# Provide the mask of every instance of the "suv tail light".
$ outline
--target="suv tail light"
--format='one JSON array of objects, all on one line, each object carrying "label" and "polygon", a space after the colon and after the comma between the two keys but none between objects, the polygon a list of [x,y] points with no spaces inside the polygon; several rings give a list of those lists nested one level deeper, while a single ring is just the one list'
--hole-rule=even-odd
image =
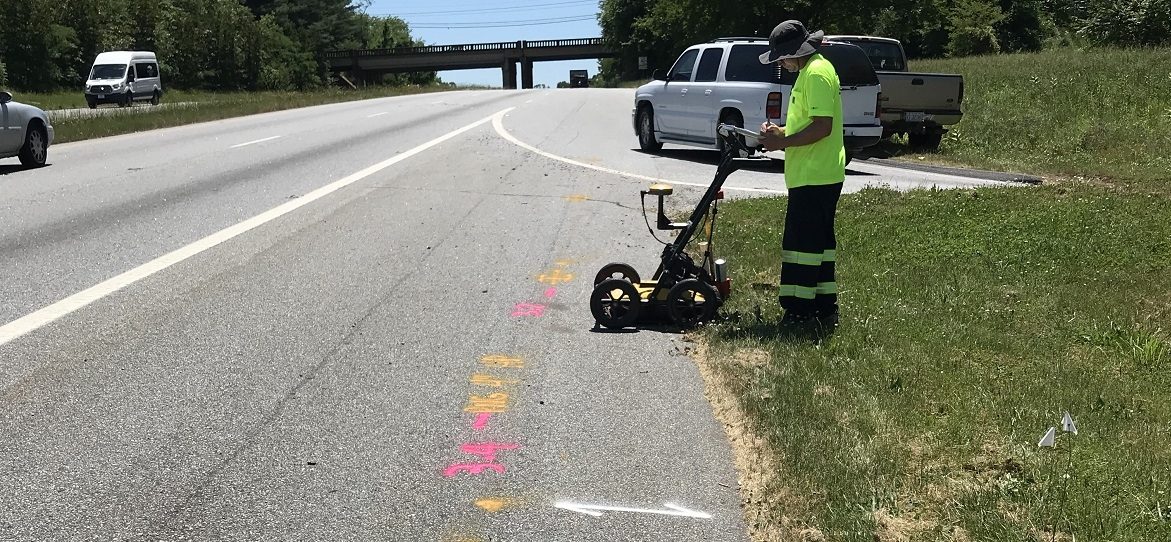
[{"label": "suv tail light", "polygon": [[882,111],[882,104],[881,106],[882,98],[882,94],[879,92],[876,98],[875,110],[874,115],[876,119],[881,119]]},{"label": "suv tail light", "polygon": [[766,106],[766,115],[768,119],[780,119],[781,115],[781,92],[772,92],[768,94]]}]

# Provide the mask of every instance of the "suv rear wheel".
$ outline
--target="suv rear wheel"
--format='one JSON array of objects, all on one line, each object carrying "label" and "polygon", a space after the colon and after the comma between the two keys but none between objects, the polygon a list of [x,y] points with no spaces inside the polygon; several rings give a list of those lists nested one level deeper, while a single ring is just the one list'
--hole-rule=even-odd
[{"label": "suv rear wheel", "polygon": [[654,116],[652,107],[648,106],[642,106],[638,111],[637,121],[638,131],[638,137],[641,150],[645,152],[655,152],[662,149],[662,143],[657,140],[654,133]]},{"label": "suv rear wheel", "polygon": [[[719,124],[728,124],[743,128],[744,128],[744,123],[742,115],[738,112],[734,111],[727,111],[722,114],[719,120]],[[717,134],[716,140],[718,148],[721,154],[725,151],[725,144],[724,139]],[[740,140],[741,144],[745,144],[745,140],[743,136],[737,135],[736,137]]]}]

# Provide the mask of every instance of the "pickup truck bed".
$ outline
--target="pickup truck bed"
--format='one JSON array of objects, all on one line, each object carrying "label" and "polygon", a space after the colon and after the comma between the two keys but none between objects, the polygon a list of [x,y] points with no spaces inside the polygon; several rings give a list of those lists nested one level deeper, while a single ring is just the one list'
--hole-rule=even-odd
[{"label": "pickup truck bed", "polygon": [[882,88],[881,102],[883,107],[881,118],[884,126],[884,135],[899,132],[914,132],[917,126],[928,126],[932,124],[944,126],[955,124],[961,120],[963,114],[960,106],[963,95],[963,79],[961,75],[904,72],[878,71],[878,75]]}]

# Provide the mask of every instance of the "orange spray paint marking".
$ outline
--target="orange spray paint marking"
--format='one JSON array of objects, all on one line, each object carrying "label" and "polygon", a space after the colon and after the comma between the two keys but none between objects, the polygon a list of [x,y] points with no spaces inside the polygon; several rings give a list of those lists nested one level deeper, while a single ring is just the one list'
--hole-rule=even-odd
[{"label": "orange spray paint marking", "polygon": [[479,463],[477,464],[453,464],[444,470],[443,476],[447,478],[452,478],[462,471],[473,475],[480,475],[485,471],[490,470],[503,475],[507,469],[502,465],[491,463]]},{"label": "orange spray paint marking", "polygon": [[542,274],[537,277],[538,282],[555,286],[573,281],[574,275],[570,273],[565,273],[562,269],[558,268],[549,273]]},{"label": "orange spray paint marking", "polygon": [[481,412],[477,413],[476,417],[473,423],[473,429],[477,431],[481,431],[486,428],[492,413],[488,412]]},{"label": "orange spray paint marking", "polygon": [[489,463],[494,463],[496,456],[499,451],[509,451],[518,449],[521,445],[512,443],[499,443],[488,442],[484,443],[466,443],[460,446],[460,450],[465,453],[481,457],[484,462]]},{"label": "orange spray paint marking", "polygon": [[469,397],[469,404],[463,409],[467,412],[482,413],[500,413],[508,410],[508,394],[499,392],[490,394],[486,396],[479,396],[473,395]]},{"label": "orange spray paint marking", "polygon": [[495,513],[507,507],[512,505],[511,499],[493,497],[488,498],[483,498],[476,500],[474,505],[490,513]]},{"label": "orange spray paint marking", "polygon": [[574,260],[566,259],[559,259],[554,262],[555,266],[563,268],[568,266],[576,262]]},{"label": "orange spray paint marking", "polygon": [[517,380],[509,380],[503,379],[489,375],[481,374],[476,374],[471,377],[471,383],[475,385],[500,388],[509,385],[517,384]]},{"label": "orange spray paint marking", "polygon": [[545,305],[530,303],[517,303],[512,312],[512,317],[540,317],[544,315]]},{"label": "orange spray paint marking", "polygon": [[481,358],[481,363],[487,366],[493,367],[514,368],[521,368],[525,367],[523,358],[499,355],[486,355]]},{"label": "orange spray paint marking", "polygon": [[580,194],[576,194],[574,195],[566,196],[562,198],[570,202],[579,203],[589,201],[590,199],[588,196]]}]

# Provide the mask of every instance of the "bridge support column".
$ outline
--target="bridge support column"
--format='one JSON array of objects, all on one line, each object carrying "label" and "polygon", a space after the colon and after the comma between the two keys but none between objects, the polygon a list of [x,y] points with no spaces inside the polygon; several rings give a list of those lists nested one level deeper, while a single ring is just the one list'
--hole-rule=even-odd
[{"label": "bridge support column", "polygon": [[503,79],[503,89],[517,89],[517,68],[514,60],[505,60],[502,65]]},{"label": "bridge support column", "polygon": [[522,84],[521,88],[526,89],[530,89],[534,88],[534,82],[533,69],[534,61],[525,59],[521,61],[522,69]]}]

